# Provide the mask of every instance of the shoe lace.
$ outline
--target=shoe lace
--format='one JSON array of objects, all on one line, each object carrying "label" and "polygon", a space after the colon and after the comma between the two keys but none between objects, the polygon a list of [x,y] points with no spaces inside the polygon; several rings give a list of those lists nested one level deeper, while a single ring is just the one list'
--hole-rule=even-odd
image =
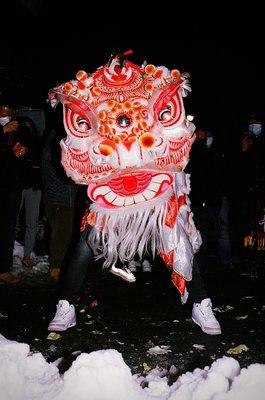
[{"label": "shoe lace", "polygon": [[201,308],[201,310],[206,320],[214,320],[216,319],[213,312],[212,307],[212,306],[210,303],[206,305],[207,306]]},{"label": "shoe lace", "polygon": [[59,306],[58,304],[56,315],[56,317],[60,317],[63,318],[68,314],[69,310],[69,308],[66,309],[64,305],[60,304]]}]

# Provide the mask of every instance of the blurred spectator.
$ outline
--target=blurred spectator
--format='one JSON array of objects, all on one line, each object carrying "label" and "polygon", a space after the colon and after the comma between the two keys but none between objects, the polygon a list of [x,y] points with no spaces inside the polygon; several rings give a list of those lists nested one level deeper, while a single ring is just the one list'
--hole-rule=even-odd
[{"label": "blurred spectator", "polygon": [[20,211],[24,205],[25,209],[25,229],[24,252],[24,256],[22,260],[23,265],[27,267],[33,267],[37,263],[31,258],[31,254],[34,248],[36,238],[40,204],[41,200],[41,188],[40,155],[40,142],[34,122],[28,117],[23,117],[23,121],[28,128],[28,133],[31,145],[30,149],[24,158],[25,166],[22,181],[23,188],[20,209]]},{"label": "blurred spectator", "polygon": [[152,266],[150,262],[146,257],[142,262],[139,261],[134,259],[129,261],[128,266],[129,270],[134,273],[137,272],[138,267],[142,267],[142,271],[145,272],[152,272]]},{"label": "blurred spectator", "polygon": [[17,114],[15,106],[1,98],[0,101],[0,188],[1,192],[0,201],[0,242],[1,246],[0,255],[0,281],[5,283],[12,284],[18,283],[20,279],[9,273],[13,263],[13,251],[15,239],[15,228],[21,199],[23,174],[25,165],[24,161],[26,154],[30,151],[31,145],[26,125],[23,122],[23,120],[17,119]]},{"label": "blurred spectator", "polygon": [[236,202],[237,220],[239,228],[240,257],[244,262],[245,256],[244,246],[252,245],[255,233],[261,229],[258,219],[264,216],[263,211],[265,207],[264,201],[265,195],[265,141],[264,122],[259,114],[251,114],[248,119],[245,128],[241,137],[239,156],[237,161],[236,188]]},{"label": "blurred spectator", "polygon": [[230,183],[230,172],[225,154],[220,149],[217,144],[216,138],[214,138],[212,133],[201,128],[196,131],[196,139],[192,147],[190,154],[190,160],[188,165],[186,171],[191,174],[191,191],[190,195],[192,212],[194,213],[194,222],[202,237],[202,246],[196,256],[199,268],[203,268],[206,264],[207,245],[209,230],[213,228],[216,233],[218,244],[218,252],[220,261],[223,266],[228,269],[233,269],[232,261],[229,228],[229,217],[230,195],[231,190]]},{"label": "blurred spectator", "polygon": [[68,178],[61,164],[61,156],[60,141],[63,137],[64,131],[62,127],[55,130],[51,130],[44,145],[42,159],[43,202],[44,201],[47,218],[51,228],[50,249],[50,274],[55,280],[59,280],[60,271],[69,245],[72,237],[75,209],[75,200],[78,186],[72,180]]}]

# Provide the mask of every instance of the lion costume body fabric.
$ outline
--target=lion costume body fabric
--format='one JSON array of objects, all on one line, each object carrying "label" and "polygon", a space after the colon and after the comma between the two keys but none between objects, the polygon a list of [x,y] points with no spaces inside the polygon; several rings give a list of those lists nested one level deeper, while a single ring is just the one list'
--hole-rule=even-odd
[{"label": "lion costume body fabric", "polygon": [[188,160],[189,152],[194,139],[195,127],[186,117],[182,98],[186,96],[190,88],[185,74],[180,74],[178,70],[169,70],[163,66],[156,67],[149,64],[138,66],[120,56],[116,56],[109,63],[90,75],[80,70],[76,75],[77,79],[60,85],[50,91],[50,100],[53,107],[60,101],[63,105],[64,124],[67,136],[61,143],[62,153],[62,163],[66,172],[76,183],[88,186],[88,195],[92,202],[89,212],[84,219],[84,224],[93,226],[89,235],[89,243],[97,257],[104,257],[104,266],[109,267],[119,259],[123,262],[133,259],[136,254],[141,258],[147,248],[154,256],[157,252],[172,270],[171,277],[174,284],[178,289],[184,303],[188,295],[185,286],[185,281],[191,280],[193,256],[200,246],[201,238],[193,223],[188,196],[189,190],[189,176],[183,172]]}]

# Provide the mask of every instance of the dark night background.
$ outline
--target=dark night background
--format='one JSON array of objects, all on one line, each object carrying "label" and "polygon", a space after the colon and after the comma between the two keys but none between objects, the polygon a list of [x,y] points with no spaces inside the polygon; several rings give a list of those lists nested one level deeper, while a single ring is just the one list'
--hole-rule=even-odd
[{"label": "dark night background", "polygon": [[[228,145],[232,155],[238,143],[240,128],[248,114],[259,110],[265,118],[264,101],[264,12],[252,2],[238,3],[236,10],[232,11],[232,0],[228,3],[215,1],[210,6],[198,1],[196,10],[191,2],[119,2],[67,0],[2,0],[0,6],[0,95],[13,97],[18,104],[45,110],[47,117],[53,112],[46,102],[49,89],[58,84],[74,78],[77,71],[82,68],[89,72],[106,63],[114,49],[126,50],[130,48],[134,50],[131,60],[137,64],[146,60],[150,63],[189,72],[191,76],[192,93],[184,100],[187,113],[193,113],[195,125],[211,129]],[[252,279],[249,274],[229,273],[220,268],[212,256],[205,278],[214,306],[220,308],[230,305],[230,311],[218,314],[223,332],[222,337],[203,334],[198,327],[190,323],[191,310],[184,307],[176,299],[175,289],[171,285],[166,269],[154,266],[153,273],[139,273],[135,284],[131,285],[108,274],[102,290],[103,304],[91,312],[94,324],[88,325],[86,313],[80,314],[78,328],[70,330],[62,336],[56,347],[47,343],[47,326],[55,307],[58,289],[47,274],[25,272],[24,283],[15,287],[2,286],[0,293],[1,314],[6,317],[1,320],[1,333],[9,339],[30,344],[32,352],[41,351],[50,363],[62,356],[71,363],[73,351],[91,352],[98,349],[113,348],[122,352],[125,361],[135,373],[141,372],[146,361],[153,369],[157,364],[167,368],[173,363],[177,368],[177,375],[198,368],[203,368],[217,358],[227,355],[228,348],[243,344],[249,347],[249,351],[236,356],[242,367],[255,363],[265,363],[264,328],[265,312],[264,281],[264,253],[260,251],[256,262],[250,258],[250,275],[256,268],[258,278]],[[172,353],[157,359],[146,358],[146,350],[154,343],[171,345]],[[205,351],[199,351],[190,347],[196,342],[205,346]],[[94,334],[92,330],[102,331],[102,335]],[[212,242],[214,255],[217,250]]]},{"label": "dark night background", "polygon": [[0,90],[15,97],[20,104],[33,107],[45,108],[48,90],[59,83],[74,78],[77,70],[82,69],[91,72],[106,62],[113,51],[131,48],[135,51],[131,61],[141,63],[145,60],[156,65],[164,65],[170,68],[178,68],[181,72],[188,71],[191,75],[192,92],[185,101],[186,111],[195,115],[195,124],[204,126],[214,130],[226,140],[235,140],[246,115],[255,111],[264,112],[264,40],[262,14],[253,2],[249,3],[244,11],[242,4],[233,12],[229,4],[215,2],[211,7],[199,2],[198,11],[189,3],[180,2],[152,5],[152,3],[106,3],[83,1],[72,2],[44,0],[10,0],[2,2],[0,74]]}]

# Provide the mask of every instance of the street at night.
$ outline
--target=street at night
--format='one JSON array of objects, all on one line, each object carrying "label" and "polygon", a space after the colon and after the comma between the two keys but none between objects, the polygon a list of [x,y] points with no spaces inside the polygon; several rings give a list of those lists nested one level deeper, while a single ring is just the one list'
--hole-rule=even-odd
[{"label": "street at night", "polygon": [[[189,304],[181,305],[178,293],[170,281],[168,270],[159,259],[151,272],[142,272],[140,268],[136,275],[138,280],[134,283],[128,283],[106,272],[103,276],[102,297],[99,306],[78,315],[77,326],[62,334],[60,338],[54,341],[48,340],[47,326],[53,316],[57,300],[56,295],[56,283],[44,272],[33,272],[26,270],[22,283],[13,288],[1,286],[1,334],[10,339],[29,344],[32,352],[41,352],[49,362],[64,357],[68,362],[73,360],[72,353],[77,351],[84,352],[113,348],[122,353],[125,361],[134,373],[143,373],[145,364],[152,368],[157,365],[169,369],[172,364],[177,368],[175,379],[179,374],[209,365],[216,359],[228,354],[227,351],[242,344],[248,348],[233,356],[240,362],[241,367],[247,366],[253,363],[265,363],[264,322],[265,318],[264,263],[257,266],[258,279],[251,279],[249,271],[238,271],[228,274],[221,270],[214,258],[210,258],[210,263],[204,276],[215,313],[222,326],[222,334],[214,336],[206,335],[191,319],[191,308]],[[169,346],[170,352],[164,355],[149,355],[147,351],[156,346]]]}]

